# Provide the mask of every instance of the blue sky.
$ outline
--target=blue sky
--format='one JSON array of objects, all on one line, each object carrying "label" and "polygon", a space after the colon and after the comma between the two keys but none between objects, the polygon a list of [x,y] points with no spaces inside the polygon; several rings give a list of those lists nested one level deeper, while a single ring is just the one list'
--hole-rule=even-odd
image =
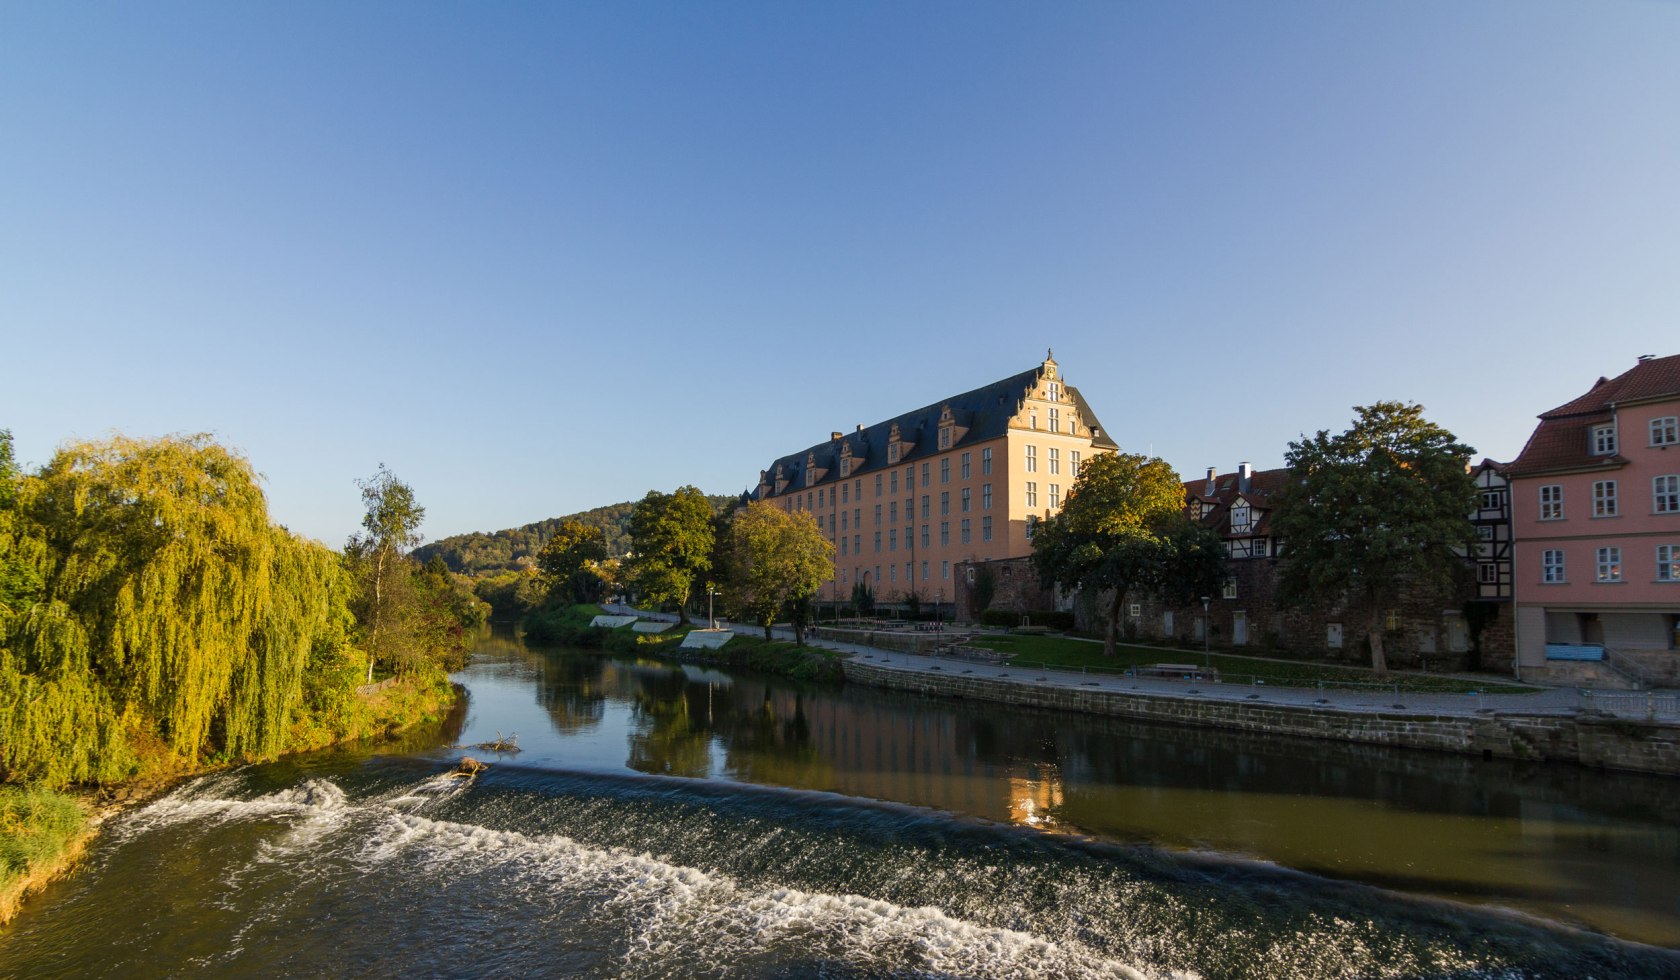
[{"label": "blue sky", "polygon": [[264,472],[275,519],[336,546],[358,524],[357,479],[387,463],[428,505],[427,536],[506,527],[689,484],[736,493],[776,456],[1034,365],[1049,346],[1124,449],[1159,454],[1182,472],[1280,465],[1290,439],[1348,425],[1354,404],[1411,399],[1484,455],[1510,459],[1542,412],[1649,354],[1680,353],[1680,3],[1427,0],[1383,3],[0,4],[0,418],[25,462],[44,463],[65,439],[212,431]]}]

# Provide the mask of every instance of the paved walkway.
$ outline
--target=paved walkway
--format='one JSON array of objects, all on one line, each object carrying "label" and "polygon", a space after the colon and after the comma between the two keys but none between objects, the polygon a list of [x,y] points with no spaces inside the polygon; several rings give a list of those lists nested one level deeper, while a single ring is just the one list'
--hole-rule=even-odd
[{"label": "paved walkway", "polygon": [[[811,645],[850,654],[867,663],[896,670],[966,674],[1010,680],[1027,686],[1045,685],[1127,692],[1179,698],[1196,698],[1385,713],[1410,713],[1422,716],[1466,716],[1494,712],[1565,715],[1589,707],[1631,717],[1644,717],[1654,709],[1656,717],[1672,719],[1680,715],[1680,698],[1672,692],[1624,692],[1584,694],[1575,688],[1554,688],[1531,694],[1440,694],[1366,690],[1298,688],[1086,673],[1069,669],[1037,669],[891,651],[855,643],[808,639]],[[616,604],[602,608],[652,619],[677,620],[674,614],[647,612]],[[762,637],[762,627],[719,621],[718,626],[745,636]],[[792,630],[777,626],[772,633],[779,639],[793,640]]]}]

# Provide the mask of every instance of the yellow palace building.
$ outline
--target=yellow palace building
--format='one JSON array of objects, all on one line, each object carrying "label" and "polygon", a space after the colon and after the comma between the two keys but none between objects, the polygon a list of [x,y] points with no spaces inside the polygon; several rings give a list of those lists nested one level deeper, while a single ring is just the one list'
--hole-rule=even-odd
[{"label": "yellow palace building", "polygon": [[880,600],[890,602],[914,592],[924,601],[953,600],[952,568],[959,563],[1030,555],[1034,524],[1057,512],[1084,459],[1117,449],[1078,390],[1068,385],[1049,352],[1035,368],[849,433],[833,431],[827,441],[778,459],[761,472],[750,499],[775,502],[789,512],[809,512],[835,547],[835,576],[818,594],[821,601],[847,600],[860,582]]}]

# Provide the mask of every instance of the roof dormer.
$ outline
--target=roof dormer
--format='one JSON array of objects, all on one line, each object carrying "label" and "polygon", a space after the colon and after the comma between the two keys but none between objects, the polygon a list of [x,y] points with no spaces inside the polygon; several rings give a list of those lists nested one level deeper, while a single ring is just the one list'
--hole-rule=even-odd
[{"label": "roof dormer", "polygon": [[959,442],[968,431],[967,427],[960,424],[956,413],[950,404],[946,403],[942,408],[938,422],[938,446],[941,451],[950,449],[954,445]]}]

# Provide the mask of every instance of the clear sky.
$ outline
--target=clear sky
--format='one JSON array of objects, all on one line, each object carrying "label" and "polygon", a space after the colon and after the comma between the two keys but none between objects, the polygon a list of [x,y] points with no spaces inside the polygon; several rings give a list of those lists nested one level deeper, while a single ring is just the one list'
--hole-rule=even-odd
[{"label": "clear sky", "polygon": [[428,505],[427,536],[506,527],[692,483],[710,492],[740,492],[772,458],[1035,365],[1048,346],[1124,449],[1158,454],[1184,473],[1280,465],[1290,439],[1348,425],[1354,404],[1411,399],[1483,454],[1509,460],[1543,412],[1648,354],[1680,353],[1680,3],[1597,0],[1070,3],[757,3],[0,3],[0,427],[13,429],[20,460],[40,465],[66,439],[208,431],[245,452],[264,475],[275,519],[336,546],[358,525],[357,479],[386,462]]}]

